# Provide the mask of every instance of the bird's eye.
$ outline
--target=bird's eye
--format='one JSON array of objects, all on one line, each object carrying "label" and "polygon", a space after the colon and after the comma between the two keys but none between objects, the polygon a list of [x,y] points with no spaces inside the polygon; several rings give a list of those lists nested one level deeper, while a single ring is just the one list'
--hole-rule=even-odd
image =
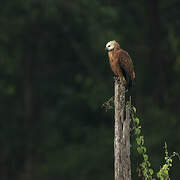
[{"label": "bird's eye", "polygon": [[110,47],[110,45],[107,46]]}]

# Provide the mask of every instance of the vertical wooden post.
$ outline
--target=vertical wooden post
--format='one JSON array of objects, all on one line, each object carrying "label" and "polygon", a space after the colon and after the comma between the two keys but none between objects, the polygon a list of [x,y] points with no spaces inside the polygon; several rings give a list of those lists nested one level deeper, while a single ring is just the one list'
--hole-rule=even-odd
[{"label": "vertical wooden post", "polygon": [[115,93],[114,97],[115,113],[115,122],[114,141],[114,162],[115,176],[115,180],[131,180],[131,176],[130,149],[130,127],[129,129],[130,121],[130,104],[126,106],[125,97],[125,88],[122,82],[121,82],[119,78],[115,79]]}]

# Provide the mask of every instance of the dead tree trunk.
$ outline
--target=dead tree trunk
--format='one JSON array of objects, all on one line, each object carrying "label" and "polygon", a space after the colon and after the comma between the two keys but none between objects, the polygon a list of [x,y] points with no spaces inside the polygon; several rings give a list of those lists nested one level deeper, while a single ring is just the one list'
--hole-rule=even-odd
[{"label": "dead tree trunk", "polygon": [[131,172],[130,153],[130,126],[129,128],[130,122],[130,107],[131,107],[130,103],[126,105],[125,98],[125,88],[124,86],[119,79],[115,79],[115,94],[114,98],[115,112],[115,117],[114,146],[114,164],[115,176],[115,180],[131,180]]}]

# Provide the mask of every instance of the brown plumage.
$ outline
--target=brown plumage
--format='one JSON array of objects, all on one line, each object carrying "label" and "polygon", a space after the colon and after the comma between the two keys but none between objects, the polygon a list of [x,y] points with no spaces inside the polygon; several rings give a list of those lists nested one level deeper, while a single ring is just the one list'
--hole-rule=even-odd
[{"label": "brown plumage", "polygon": [[106,48],[105,48],[108,53],[109,59],[109,61],[111,68],[115,75],[119,76],[122,81],[126,87],[127,86],[130,87],[135,77],[134,66],[133,68],[133,63],[130,57],[126,51],[120,48],[119,44],[114,40],[112,41],[111,41],[106,44]]}]

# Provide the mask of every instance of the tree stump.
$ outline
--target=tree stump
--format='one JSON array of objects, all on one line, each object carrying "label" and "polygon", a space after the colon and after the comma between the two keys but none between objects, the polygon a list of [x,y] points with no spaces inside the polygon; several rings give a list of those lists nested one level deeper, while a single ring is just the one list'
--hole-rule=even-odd
[{"label": "tree stump", "polygon": [[115,119],[114,138],[114,164],[115,176],[115,180],[131,180],[131,172],[130,153],[130,114],[131,104],[130,100],[126,105],[125,96],[125,88],[123,84],[119,79],[120,78],[116,78],[115,81],[114,85],[115,93],[114,97],[115,113]]}]

